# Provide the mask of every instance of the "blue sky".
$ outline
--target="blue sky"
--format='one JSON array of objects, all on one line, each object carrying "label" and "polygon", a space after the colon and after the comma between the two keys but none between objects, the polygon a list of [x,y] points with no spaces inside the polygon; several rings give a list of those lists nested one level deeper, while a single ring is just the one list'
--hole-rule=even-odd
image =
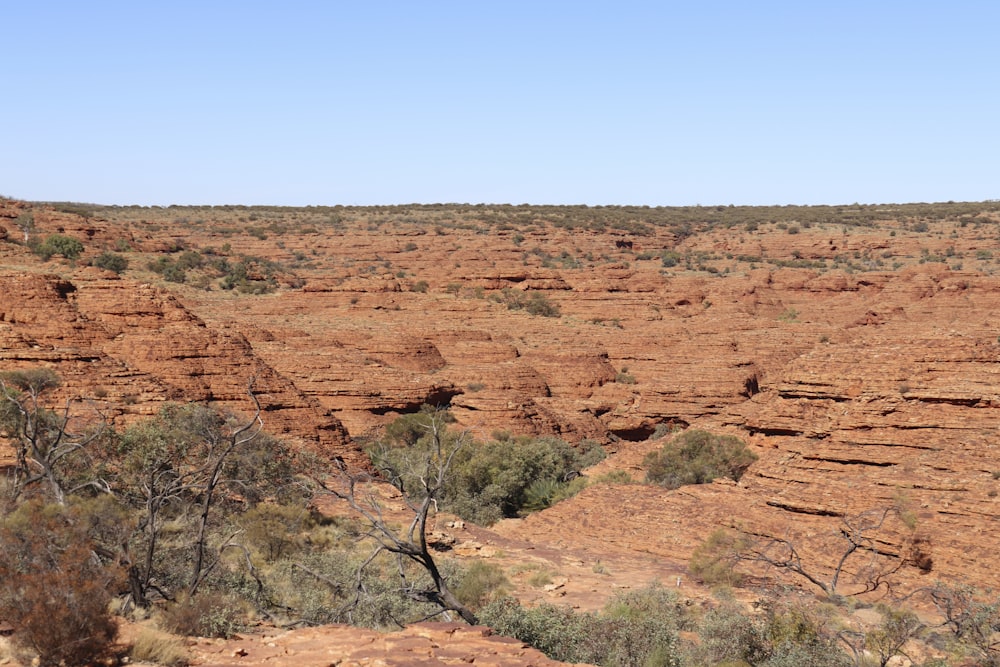
[{"label": "blue sky", "polygon": [[872,203],[1000,199],[1000,3],[991,1],[687,2],[376,2],[208,2],[34,2],[3,3],[4,42],[0,65],[5,100],[0,106],[0,194],[26,199],[85,201],[112,204],[387,204],[423,202],[674,205]]}]

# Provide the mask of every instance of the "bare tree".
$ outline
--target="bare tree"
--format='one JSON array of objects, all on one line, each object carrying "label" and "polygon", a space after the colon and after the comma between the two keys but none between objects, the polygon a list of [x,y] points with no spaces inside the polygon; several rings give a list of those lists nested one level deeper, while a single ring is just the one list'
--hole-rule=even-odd
[{"label": "bare tree", "polygon": [[15,223],[21,231],[23,235],[24,244],[27,245],[30,240],[30,236],[35,227],[34,215],[30,210],[19,215],[16,219]]},{"label": "bare tree", "polygon": [[[220,562],[224,550],[240,547],[232,533],[215,548],[209,549],[210,528],[219,506],[234,496],[247,499],[255,496],[268,474],[265,450],[248,456],[249,450],[262,443],[261,406],[252,389],[252,380],[247,391],[255,410],[247,421],[238,422],[202,405],[168,406],[155,421],[129,429],[122,437],[121,487],[141,509],[137,530],[140,536],[140,558],[129,563],[128,582],[133,602],[147,607],[151,591],[170,599],[172,593],[161,585],[158,576],[161,570],[163,529],[169,519],[195,516],[191,540],[190,572],[183,587],[189,596],[194,596]],[[280,454],[275,449],[270,452],[276,459]]]},{"label": "bare tree", "polygon": [[944,624],[958,641],[972,648],[982,660],[980,664],[990,667],[1000,666],[1000,599],[995,592],[979,590],[967,585],[947,586],[942,584],[929,589],[930,597],[945,620]]},{"label": "bare tree", "polygon": [[885,667],[894,656],[901,655],[907,657],[903,650],[906,643],[919,635],[925,627],[914,612],[904,609],[893,609],[883,605],[878,609],[882,616],[881,624],[867,632],[864,637],[864,648],[877,657],[879,667]]},{"label": "bare tree", "polygon": [[796,545],[791,539],[754,533],[745,533],[749,540],[735,556],[738,561],[762,564],[767,567],[788,571],[806,580],[817,587],[828,597],[836,597],[846,565],[851,560],[855,574],[854,582],[862,587],[850,595],[858,595],[891,588],[891,577],[911,562],[911,557],[906,543],[895,553],[881,535],[888,517],[900,514],[896,507],[869,510],[856,515],[839,517],[840,524],[834,535],[840,546],[837,550],[838,559],[832,573],[826,578],[815,563],[806,563]]},{"label": "bare tree", "polygon": [[[16,463],[14,473],[14,497],[18,497],[30,486],[37,483],[46,483],[54,501],[63,506],[68,492],[75,490],[66,488],[67,481],[60,468],[66,459],[89,445],[102,434],[101,426],[86,433],[74,433],[70,431],[70,402],[58,413],[43,406],[43,395],[60,384],[57,373],[45,368],[0,373],[0,432],[13,441],[16,451]],[[103,483],[92,480],[83,484],[104,487]]]},{"label": "bare tree", "polygon": [[[424,413],[428,416],[420,423],[424,433],[419,446],[408,447],[404,456],[373,456],[382,477],[400,492],[412,518],[403,528],[397,528],[385,515],[382,507],[371,487],[375,480],[373,475],[362,472],[351,472],[341,460],[335,460],[337,471],[326,479],[314,477],[320,491],[340,499],[370,527],[366,535],[376,542],[373,551],[360,568],[356,582],[357,592],[353,603],[357,605],[361,594],[361,571],[384,551],[396,557],[401,592],[413,600],[435,604],[442,612],[454,612],[471,625],[479,624],[478,616],[455,596],[433,555],[427,539],[428,521],[443,495],[451,466],[456,456],[468,443],[471,437],[468,432],[454,434],[447,431],[446,413],[437,410]],[[404,565],[406,561],[416,563],[430,578],[430,587],[419,587],[408,579]]]}]

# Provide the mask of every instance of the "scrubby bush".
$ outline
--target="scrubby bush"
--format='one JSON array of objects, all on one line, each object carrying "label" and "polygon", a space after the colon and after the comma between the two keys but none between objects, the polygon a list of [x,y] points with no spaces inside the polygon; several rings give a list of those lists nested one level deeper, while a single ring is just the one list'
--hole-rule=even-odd
[{"label": "scrubby bush", "polygon": [[709,535],[705,541],[695,549],[689,562],[689,570],[694,577],[704,583],[710,585],[740,586],[743,579],[742,575],[734,569],[737,562],[738,553],[746,546],[744,539],[723,529],[718,529]]},{"label": "scrubby bush", "polygon": [[165,633],[154,630],[148,627],[143,627],[136,634],[129,652],[133,662],[146,662],[167,667],[182,667],[188,663],[188,656],[181,639]]},{"label": "scrubby bush", "polygon": [[[582,488],[583,482],[568,483],[577,471],[602,459],[605,453],[597,443],[583,441],[577,449],[558,439],[522,437],[482,442],[468,441],[454,453],[441,502],[443,507],[467,520],[486,525],[506,517],[515,517],[528,508],[529,490],[534,484],[533,507],[539,509]],[[403,489],[419,488],[419,477],[423,471],[417,462],[425,460],[429,449],[435,446],[435,436],[448,443],[462,435],[451,431],[432,431],[452,420],[450,414],[425,410],[420,413],[403,416],[388,426],[384,439],[369,450],[374,464],[392,479],[401,479]]]},{"label": "scrubby bush", "polygon": [[527,292],[511,288],[504,288],[501,292],[493,294],[490,298],[501,303],[511,310],[524,310],[530,314],[547,317],[559,317],[561,312],[558,306],[550,301],[544,293],[536,291]]},{"label": "scrubby bush", "polygon": [[107,270],[119,274],[123,273],[128,267],[128,259],[117,253],[105,251],[92,260],[93,266]]},{"label": "scrubby bush", "polygon": [[61,255],[67,259],[77,259],[83,253],[84,247],[80,241],[74,238],[61,234],[51,234],[44,241],[36,245],[32,248],[33,252],[46,261],[55,255]]},{"label": "scrubby bush", "polygon": [[0,616],[15,628],[12,639],[15,644],[38,655],[40,665],[84,665],[104,655],[117,635],[117,625],[109,610],[111,596],[121,578],[121,573],[115,565],[100,562],[95,555],[94,543],[85,531],[86,525],[72,508],[29,500],[0,522]]},{"label": "scrubby bush", "polygon": [[454,588],[454,592],[461,602],[470,608],[477,611],[490,602],[500,597],[506,592],[509,582],[502,569],[496,564],[481,560],[475,560],[461,572],[457,579],[457,584]]},{"label": "scrubby bush", "polygon": [[697,629],[701,640],[696,652],[699,656],[698,664],[744,664],[765,667],[847,667],[853,663],[838,646],[836,629],[831,626],[813,610],[804,607],[765,601],[762,614],[750,614],[736,602],[727,601],[707,613]]},{"label": "scrubby bush", "polygon": [[676,489],[683,485],[707,483],[718,477],[726,477],[738,481],[746,470],[758,457],[746,447],[743,441],[733,436],[717,435],[701,430],[688,430],[673,438],[659,450],[649,453],[644,461],[647,471],[647,481],[671,489]]},{"label": "scrubby bush", "polygon": [[192,597],[184,596],[166,606],[161,613],[159,618],[162,628],[174,634],[201,637],[229,638],[246,628],[247,609],[242,601],[232,596],[212,593]]},{"label": "scrubby bush", "polygon": [[682,615],[673,596],[657,586],[614,598],[601,614],[577,613],[570,608],[544,604],[525,609],[513,598],[503,598],[488,605],[481,613],[482,620],[498,633],[516,638],[540,650],[551,658],[566,662],[578,662],[615,667],[654,667],[679,665],[678,633]]}]

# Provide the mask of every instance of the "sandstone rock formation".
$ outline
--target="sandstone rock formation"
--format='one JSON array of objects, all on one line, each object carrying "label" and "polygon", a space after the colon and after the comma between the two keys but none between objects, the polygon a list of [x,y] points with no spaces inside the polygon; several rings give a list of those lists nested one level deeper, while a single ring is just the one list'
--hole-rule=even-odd
[{"label": "sandstone rock formation", "polygon": [[[992,204],[937,214],[887,208],[872,217],[861,206],[829,211],[810,225],[777,216],[769,223],[652,225],[638,209],[624,223],[616,211],[450,208],[406,209],[102,209],[87,218],[35,207],[39,234],[61,230],[84,241],[89,255],[124,246],[132,265],[122,278],[57,259],[44,264],[19,244],[13,221],[26,206],[4,201],[0,215],[8,239],[0,242],[0,353],[4,367],[51,365],[67,380],[59,399],[82,396],[121,419],[152,412],[165,400],[215,400],[239,410],[248,376],[255,375],[269,428],[325,453],[359,457],[348,437],[367,435],[424,403],[450,404],[462,425],[485,437],[494,431],[595,439],[615,455],[608,464],[641,473],[639,464],[657,427],[693,425],[741,435],[761,457],[740,483],[670,490],[597,485],[543,513],[499,527],[497,535],[586,551],[598,559],[602,550],[682,563],[714,527],[738,525],[758,532],[797,535],[822,567],[832,562],[822,546],[841,516],[877,506],[906,506],[933,556],[931,575],[907,571],[911,586],[932,577],[972,579],[981,585],[1000,585],[991,539],[1000,509],[998,342],[997,212]],[[145,265],[178,245],[232,260],[252,254],[281,264],[277,293],[257,295],[221,290],[211,278],[198,285],[165,282]],[[561,310],[561,317],[538,317],[493,299],[505,288],[540,293]],[[699,221],[741,213],[690,211]],[[900,534],[887,534],[888,548],[901,548]]]}]

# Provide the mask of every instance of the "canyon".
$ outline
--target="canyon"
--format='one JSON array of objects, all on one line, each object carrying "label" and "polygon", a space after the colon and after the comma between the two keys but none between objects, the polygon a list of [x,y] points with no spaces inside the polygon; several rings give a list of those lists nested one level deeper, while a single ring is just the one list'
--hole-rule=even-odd
[{"label": "canyon", "polygon": [[[645,584],[643,572],[658,574],[697,594],[685,568],[693,551],[718,527],[794,540],[819,572],[835,567],[837,530],[843,519],[877,508],[898,507],[915,524],[925,562],[897,574],[900,590],[913,590],[939,579],[1000,588],[994,539],[1000,507],[1000,315],[1000,203],[914,208],[857,206],[838,209],[678,210],[667,224],[643,208],[421,206],[369,208],[125,207],[58,207],[0,199],[0,371],[46,365],[64,380],[53,400],[70,404],[82,420],[97,413],[120,425],[154,413],[167,401],[206,401],[247,413],[249,386],[260,401],[267,429],[295,446],[363,469],[367,462],[360,445],[394,419],[425,404],[449,405],[460,426],[485,439],[495,432],[597,441],[610,456],[586,475],[622,469],[641,482],[643,458],[668,430],[694,427],[741,437],[759,457],[742,479],[668,490],[653,486],[596,484],[546,510],[457,536],[468,557],[539,558],[568,575],[558,591],[532,593],[587,609],[599,608],[613,588]],[[160,257],[176,258],[186,251],[205,257],[251,258],[249,280],[268,287],[261,293],[222,288],[209,268],[193,267],[181,283],[149,268]],[[24,214],[31,213],[36,233],[69,235],[85,244],[84,258],[42,260],[18,241]],[[121,252],[130,266],[120,276],[87,262],[102,251]],[[893,525],[881,535],[888,552],[905,550],[906,526]],[[533,315],[517,296],[538,295],[556,316]],[[609,564],[610,576],[596,573],[595,563]]]}]

